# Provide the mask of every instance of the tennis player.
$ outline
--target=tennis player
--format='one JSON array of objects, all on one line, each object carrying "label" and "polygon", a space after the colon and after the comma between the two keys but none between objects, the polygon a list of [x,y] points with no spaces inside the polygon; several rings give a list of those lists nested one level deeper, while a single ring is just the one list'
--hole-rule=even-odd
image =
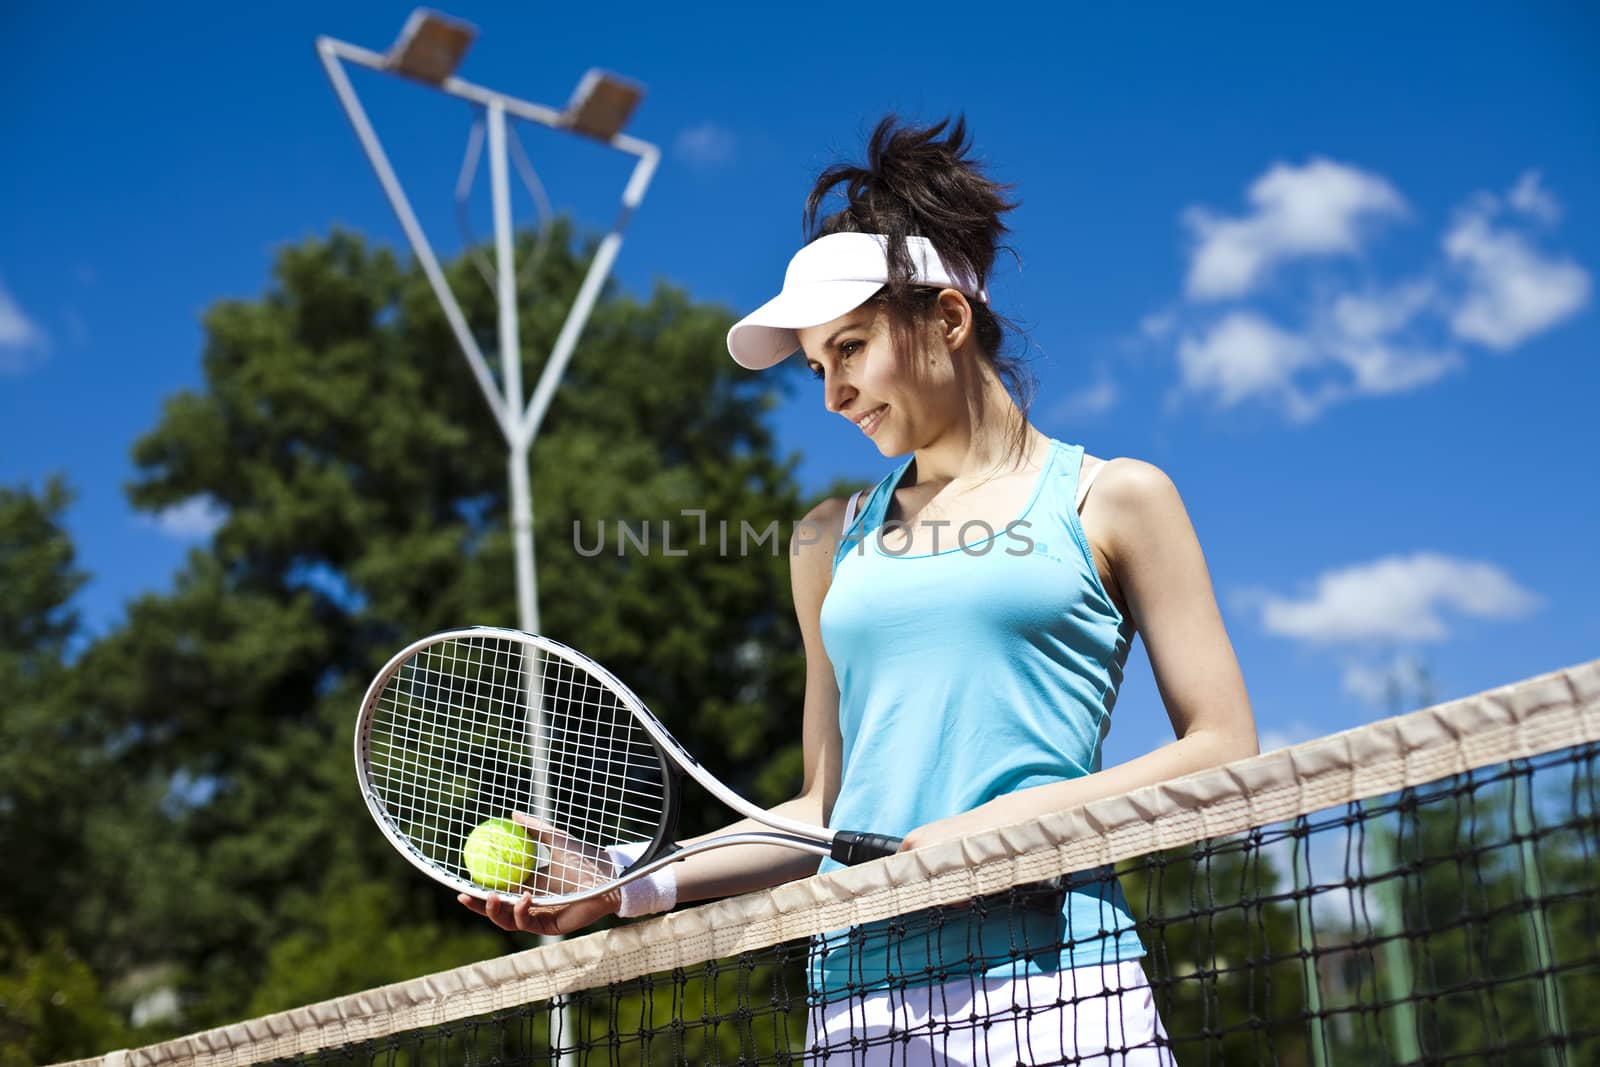
[{"label": "tennis player", "polygon": [[[822,402],[888,457],[908,456],[875,486],[816,506],[792,547],[792,587],[807,657],[803,790],[778,810],[801,819],[904,836],[906,850],[1020,822],[1257,753],[1253,715],[1196,536],[1174,484],[1156,467],[1131,459],[1102,459],[1043,434],[1027,421],[1031,379],[1008,351],[1009,327],[990,305],[986,287],[1012,205],[972,158],[963,121],[918,128],[889,118],[874,130],[863,166],[839,164],[821,174],[806,203],[808,242],[790,261],[781,293],[732,327],[727,346],[739,365],[761,371],[799,352],[821,384]],[[1140,961],[1144,953],[1116,879],[1108,871],[1039,893],[1043,906],[1008,902],[927,922],[820,939],[812,964],[812,1045],[822,1062],[992,1064],[1076,1062],[1134,1067],[1172,1063]],[[698,855],[606,896],[556,909],[461,899],[505,929],[564,934],[609,913],[646,914],[686,901],[752,890],[816,873],[816,858],[784,848],[742,845]],[[1100,754],[1134,635],[1141,634],[1176,738],[1139,758],[1103,769]]]}]

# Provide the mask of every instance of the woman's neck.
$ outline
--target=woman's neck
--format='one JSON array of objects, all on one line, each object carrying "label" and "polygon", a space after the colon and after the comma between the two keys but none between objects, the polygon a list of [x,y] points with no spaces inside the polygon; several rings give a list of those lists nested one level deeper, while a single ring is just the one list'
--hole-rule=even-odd
[{"label": "woman's neck", "polygon": [[984,375],[975,402],[968,407],[966,418],[957,420],[935,439],[915,451],[915,479],[917,484],[959,482],[963,484],[977,484],[1011,472],[1032,469],[1041,462],[1044,449],[1048,447],[1048,437],[1023,420],[1023,415],[1002,383],[991,373]]}]

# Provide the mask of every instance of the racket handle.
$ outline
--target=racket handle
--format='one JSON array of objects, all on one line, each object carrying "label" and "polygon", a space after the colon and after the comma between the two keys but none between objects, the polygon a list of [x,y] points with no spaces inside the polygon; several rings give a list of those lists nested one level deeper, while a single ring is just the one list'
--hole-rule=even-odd
[{"label": "racket handle", "polygon": [[886,835],[855,831],[837,831],[834,836],[830,855],[835,861],[847,866],[851,866],[892,855],[897,852],[902,842],[901,838]]}]

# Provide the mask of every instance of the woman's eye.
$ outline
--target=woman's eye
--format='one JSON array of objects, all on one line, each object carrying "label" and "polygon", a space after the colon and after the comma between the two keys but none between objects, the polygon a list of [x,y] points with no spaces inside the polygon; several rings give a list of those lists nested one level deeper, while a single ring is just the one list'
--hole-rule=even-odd
[{"label": "woman's eye", "polygon": [[824,377],[824,371],[820,364],[809,364],[809,370],[813,378],[821,381]]},{"label": "woman's eye", "polygon": [[857,353],[862,347],[861,342],[855,341],[848,341],[840,345],[840,351],[842,356],[847,358]]}]

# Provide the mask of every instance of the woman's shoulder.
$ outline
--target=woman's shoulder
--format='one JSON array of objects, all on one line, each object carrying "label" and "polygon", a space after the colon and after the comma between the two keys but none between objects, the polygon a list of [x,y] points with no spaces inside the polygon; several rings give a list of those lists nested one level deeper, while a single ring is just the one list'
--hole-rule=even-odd
[{"label": "woman's shoulder", "polygon": [[813,555],[820,556],[830,562],[843,535],[847,516],[851,514],[852,501],[857,515],[872,487],[864,487],[857,493],[846,493],[828,496],[816,504],[796,523],[790,542],[791,556],[796,560]]},{"label": "woman's shoulder", "polygon": [[803,595],[818,606],[831,581],[834,558],[843,533],[844,522],[850,502],[850,494],[828,497],[817,503],[796,523],[789,545],[791,576],[797,599]]},{"label": "woman's shoulder", "polygon": [[1175,492],[1171,478],[1159,467],[1142,459],[1127,457],[1105,457],[1098,455],[1085,446],[1051,438],[1053,466],[1052,479],[1069,480],[1077,489],[1080,502],[1087,498],[1099,497],[1102,501],[1126,507],[1139,505],[1165,493]]},{"label": "woman's shoulder", "polygon": [[1083,497],[1080,514],[1090,540],[1117,554],[1117,543],[1140,540],[1147,535],[1188,523],[1186,510],[1173,480],[1163,469],[1146,461],[1123,457],[1104,460],[1085,455],[1083,478],[1094,477],[1089,492]]},{"label": "woman's shoulder", "polygon": [[851,494],[827,497],[816,504],[802,517],[795,531],[795,547],[798,551],[807,544],[831,540],[836,541],[842,531],[844,517],[849,507]]},{"label": "woman's shoulder", "polygon": [[1080,477],[1093,477],[1093,495],[1099,496],[1104,502],[1118,504],[1125,507],[1136,506],[1162,496],[1176,493],[1176,488],[1170,476],[1158,466],[1140,459],[1124,457],[1105,459],[1084,452]]}]

